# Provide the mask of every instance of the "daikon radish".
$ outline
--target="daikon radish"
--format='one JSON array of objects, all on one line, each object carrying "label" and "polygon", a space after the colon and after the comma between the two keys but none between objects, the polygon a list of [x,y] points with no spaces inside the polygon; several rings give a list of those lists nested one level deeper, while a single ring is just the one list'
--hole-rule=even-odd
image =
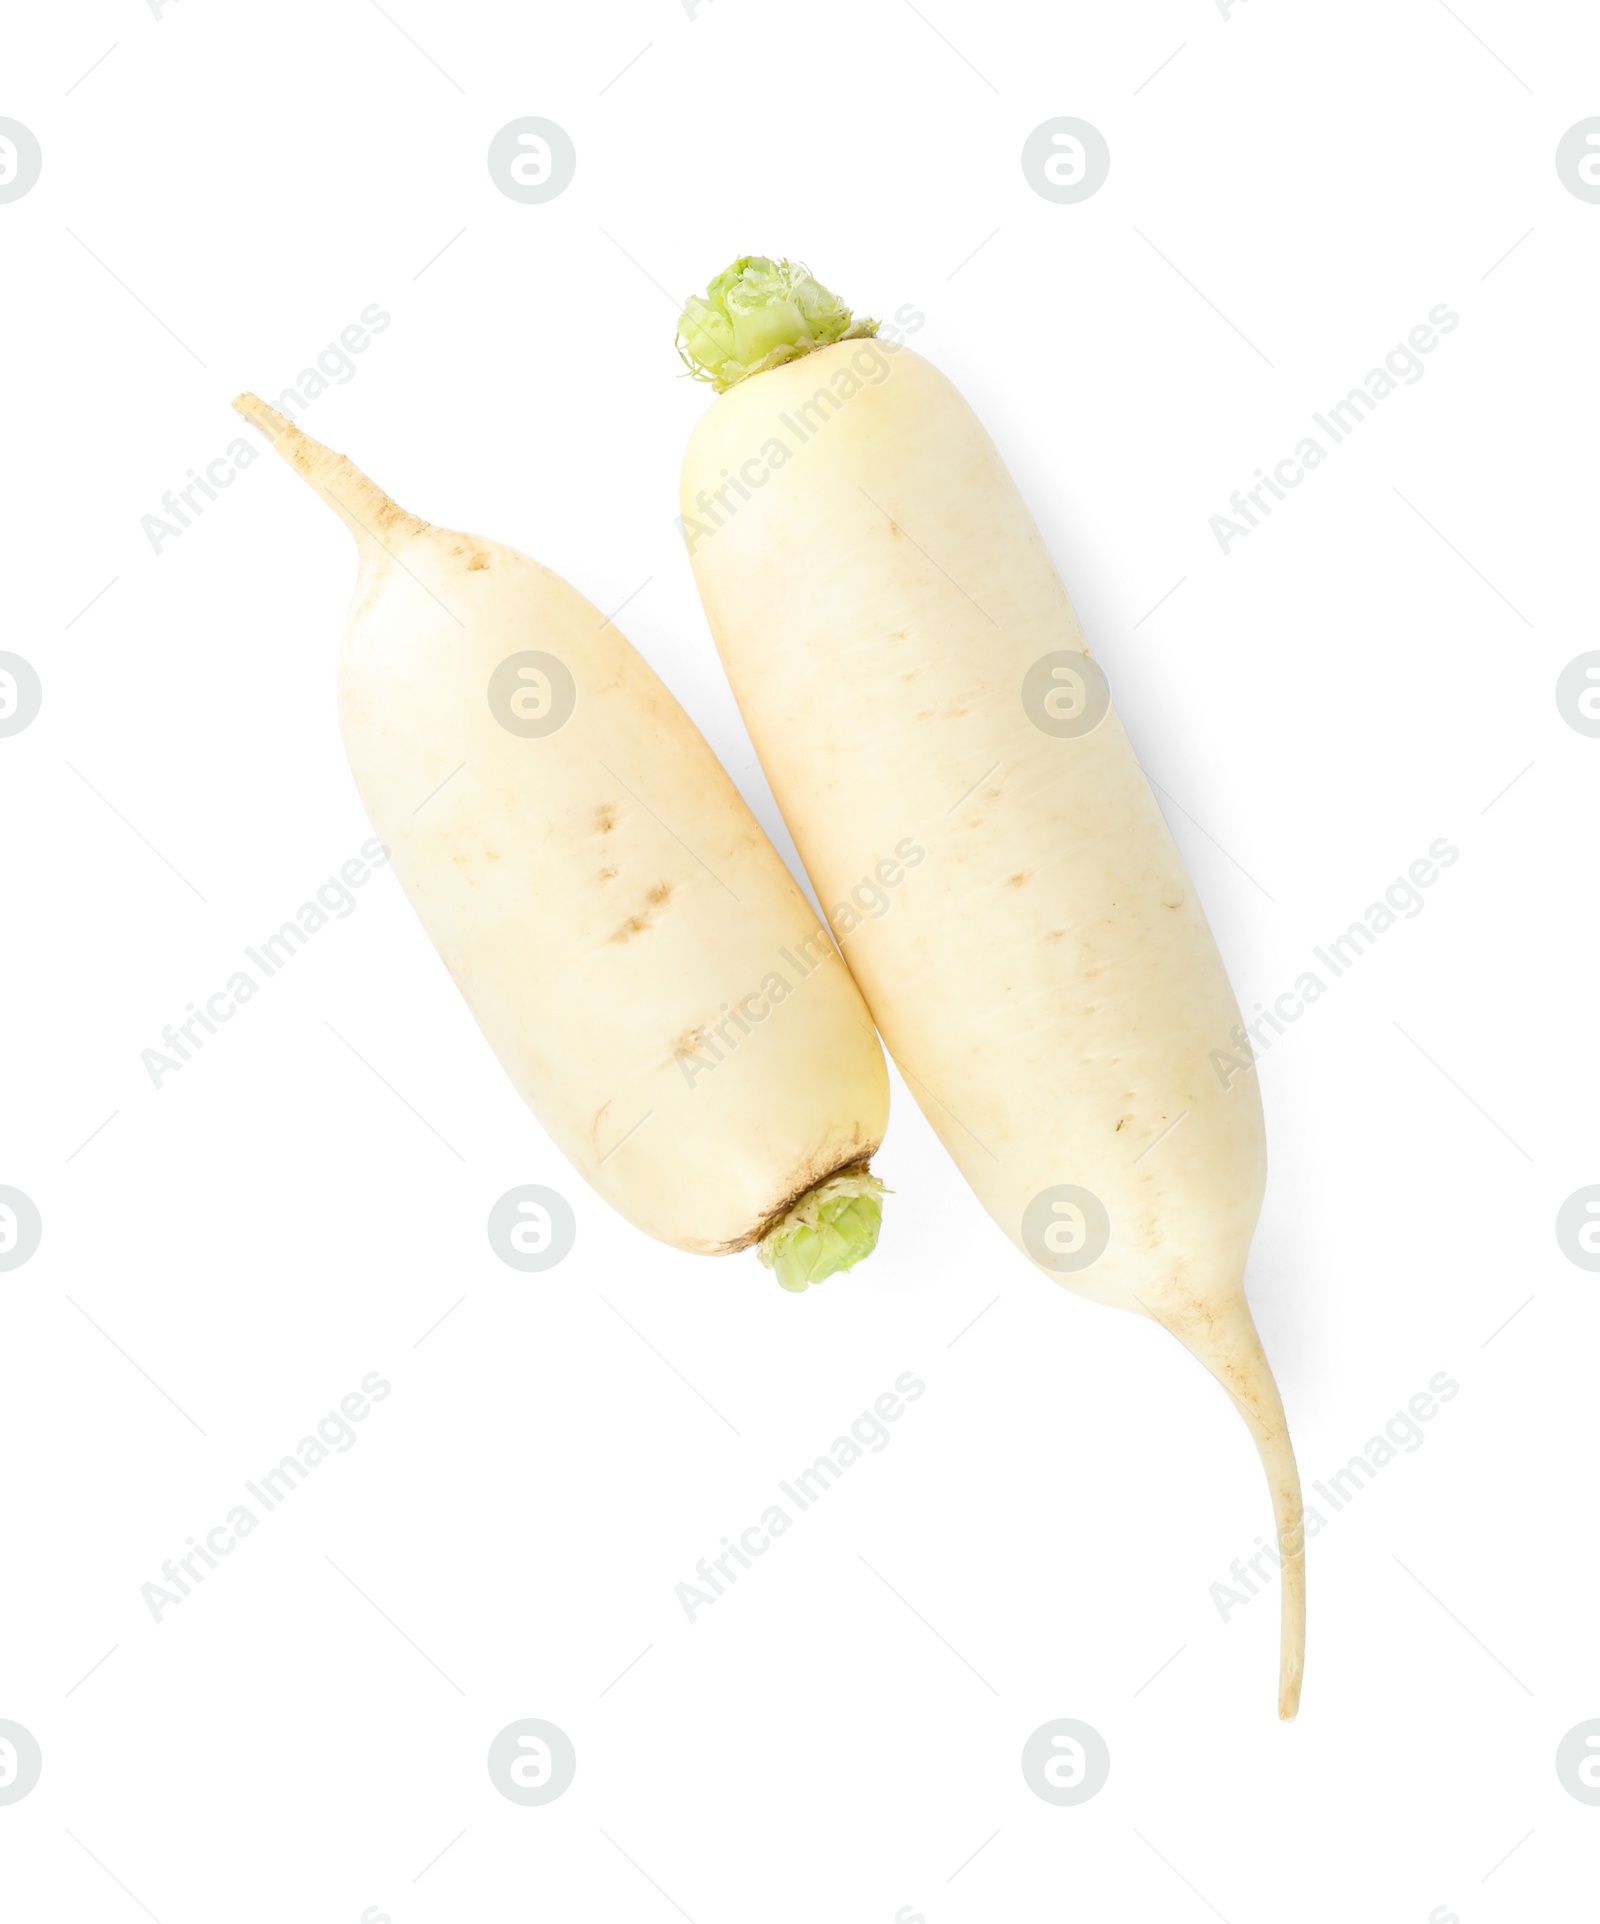
[{"label": "daikon radish", "polygon": [[564,581],[511,548],[427,524],[399,507],[342,456],[325,449],[252,395],[234,402],[345,523],[357,540],[360,567],[338,670],[344,741],[360,794],[411,902],[513,1083],[574,1167],[622,1214],[650,1235],[688,1251],[722,1254],[756,1244],[785,1287],[801,1288],[870,1254],[878,1233],[880,1185],[866,1167],[887,1122],[887,1072],[858,991],[795,882],[692,721],[616,628]]},{"label": "daikon radish", "polygon": [[695,427],[682,474],[682,523],[701,597],[746,723],[802,858],[881,1033],[932,1125],[995,1220],[1044,1271],[1080,1294],[1154,1318],[1189,1348],[1226,1386],[1253,1434],[1270,1482],[1282,1571],[1280,1715],[1297,1710],[1304,1645],[1303,1517],[1299,1481],[1282,1405],[1246,1302],[1242,1280],[1266,1180],[1264,1130],[1255,1076],[1214,1067],[1214,1052],[1231,1054],[1239,1013],[1201,907],[1040,537],[989,437],[952,383],[912,351],[882,344],[803,269],[758,259],[738,262],[683,312],[679,350],[724,392]]}]

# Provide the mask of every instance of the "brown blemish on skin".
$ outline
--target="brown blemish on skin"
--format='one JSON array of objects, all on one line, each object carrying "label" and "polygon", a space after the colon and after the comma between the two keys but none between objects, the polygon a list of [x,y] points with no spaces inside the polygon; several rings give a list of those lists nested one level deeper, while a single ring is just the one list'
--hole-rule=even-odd
[{"label": "brown blemish on skin", "polygon": [[1020,871],[1007,878],[1006,886],[1021,887],[1029,880],[1029,871]]},{"label": "brown blemish on skin", "polygon": [[625,942],[650,928],[655,920],[655,913],[670,900],[672,892],[670,883],[657,883],[648,893],[646,899],[649,906],[643,911],[630,916],[609,938],[612,942]]},{"label": "brown blemish on skin", "polygon": [[489,850],[485,852],[485,861],[494,862],[500,861],[501,857],[497,851]]},{"label": "brown blemish on skin", "polygon": [[599,871],[599,879],[604,883],[616,878],[619,871],[615,866],[606,866]]},{"label": "brown blemish on skin", "polygon": [[491,566],[489,556],[484,552],[480,550],[473,553],[468,563],[468,571],[476,571],[487,570]]},{"label": "brown blemish on skin", "polygon": [[598,832],[602,834],[609,834],[616,825],[617,816],[611,804],[601,804],[597,810],[597,824]]},{"label": "brown blemish on skin", "polygon": [[1120,1132],[1128,1124],[1133,1121],[1133,1116],[1123,1116],[1115,1126],[1114,1133]]}]

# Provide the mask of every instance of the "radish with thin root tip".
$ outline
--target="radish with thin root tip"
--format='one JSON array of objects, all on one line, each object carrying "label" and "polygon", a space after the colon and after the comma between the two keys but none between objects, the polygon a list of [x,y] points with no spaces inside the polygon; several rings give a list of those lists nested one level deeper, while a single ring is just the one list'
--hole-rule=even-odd
[{"label": "radish with thin root tip", "polygon": [[429,525],[402,509],[344,457],[323,447],[251,394],[234,403],[352,531],[360,565],[339,664],[342,735],[359,791],[407,895],[513,1083],[580,1174],[636,1227],[684,1250],[717,1255],[755,1245],[784,1288],[800,1290],[868,1256],[878,1239],[880,1182],[867,1169],[887,1121],[887,1070],[857,989],[788,870],[689,717],[609,619],[551,572],[507,546]]},{"label": "radish with thin root tip", "polygon": [[[1250,1427],[1271,1484],[1282,1578],[1279,1715],[1294,1716],[1302,1682],[1305,1601],[1302,1499],[1285,1413],[1243,1292],[1245,1264],[1265,1188],[1266,1144],[1256,1079],[1234,1047],[1241,1017],[1204,914],[1037,529],[988,435],[950,380],[906,347],[893,348],[800,266],[749,256],[688,302],[679,325],[679,353],[722,393],[697,424],[682,470],[682,526],[704,607],[755,747],[844,955],[926,1116],[995,1220],[1039,1267],[1070,1289],[1162,1323],[1222,1382]],[[877,877],[889,907],[858,908],[861,876]],[[908,836],[927,855],[913,866],[894,859]]]}]

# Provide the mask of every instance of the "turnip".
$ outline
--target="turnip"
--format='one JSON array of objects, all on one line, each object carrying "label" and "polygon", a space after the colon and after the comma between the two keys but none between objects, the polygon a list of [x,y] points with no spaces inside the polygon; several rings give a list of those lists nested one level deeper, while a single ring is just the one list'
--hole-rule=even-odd
[{"label": "turnip", "polygon": [[[802,858],[882,1035],[933,1127],[997,1223],[1047,1273],[1080,1294],[1154,1318],[1192,1351],[1227,1387],[1252,1431],[1271,1485],[1282,1574],[1280,1716],[1297,1710],[1304,1645],[1303,1517],[1298,1475],[1280,1398],[1246,1302],[1242,1278],[1265,1187],[1264,1129],[1254,1074],[1217,1072],[1212,1053],[1231,1055],[1239,1013],[1207,921],[1041,539],[991,440],[955,387],[924,358],[865,337],[871,329],[798,267],[757,258],[738,262],[683,312],[679,351],[723,392],[695,427],[682,474],[682,523],[704,607],[750,733]],[[928,853],[912,868],[892,858],[907,836]],[[861,907],[860,877],[878,878],[883,903]]]},{"label": "turnip", "polygon": [[786,1287],[800,1289],[870,1254],[878,1233],[880,1185],[866,1167],[887,1122],[887,1070],[858,991],[805,898],[706,742],[658,677],[601,613],[558,576],[504,545],[432,526],[404,511],[342,456],[321,446],[252,395],[234,402],[347,525],[358,543],[359,571],[338,670],[343,737],[358,789],[407,895],[511,1080],[570,1162],[616,1209],[646,1233],[690,1252],[725,1253],[755,1244]]}]

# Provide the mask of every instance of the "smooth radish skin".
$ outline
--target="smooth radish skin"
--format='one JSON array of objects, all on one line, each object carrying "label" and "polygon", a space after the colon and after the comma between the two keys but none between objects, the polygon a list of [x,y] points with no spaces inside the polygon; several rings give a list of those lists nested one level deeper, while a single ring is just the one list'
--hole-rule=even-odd
[{"label": "smooth radish skin", "polygon": [[797,885],[692,721],[619,631],[562,579],[507,546],[426,524],[396,505],[344,457],[321,446],[251,395],[234,402],[345,523],[358,542],[359,572],[339,664],[343,738],[361,796],[412,904],[518,1091],[574,1166],[621,1214],[650,1235],[688,1251],[717,1254],[758,1244],[786,1287],[800,1288],[869,1254],[879,1229],[878,1183],[865,1169],[887,1122],[887,1070],[858,992]]},{"label": "smooth radish skin", "polygon": [[[1298,1708],[1304,1647],[1304,1512],[1284,1411],[1245,1299],[1242,1279],[1266,1179],[1264,1128],[1254,1075],[1219,1076],[1212,1052],[1230,1051],[1240,1015],[1203,912],[1036,527],[986,432],[952,383],[909,349],[881,345],[801,268],[741,261],[684,311],[680,351],[725,391],[697,424],[682,470],[682,522],[703,604],[750,733],[799,851],[880,1031],[930,1122],[995,1220],[1038,1265],[1080,1294],[1151,1317],[1177,1336],[1226,1386],[1253,1433],[1271,1485],[1282,1568],[1281,1717]],[[928,853],[913,869],[885,860],[909,836]],[[884,885],[866,907],[856,885],[866,876]]]}]

